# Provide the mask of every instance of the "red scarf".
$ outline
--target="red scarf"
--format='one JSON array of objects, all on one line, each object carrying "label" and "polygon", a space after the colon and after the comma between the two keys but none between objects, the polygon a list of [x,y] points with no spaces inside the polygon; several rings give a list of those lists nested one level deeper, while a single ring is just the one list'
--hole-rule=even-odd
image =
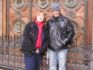
[{"label": "red scarf", "polygon": [[37,24],[38,30],[38,35],[36,43],[36,48],[39,49],[41,48],[42,44],[42,27],[44,26],[44,22],[38,22],[36,19],[35,23]]}]

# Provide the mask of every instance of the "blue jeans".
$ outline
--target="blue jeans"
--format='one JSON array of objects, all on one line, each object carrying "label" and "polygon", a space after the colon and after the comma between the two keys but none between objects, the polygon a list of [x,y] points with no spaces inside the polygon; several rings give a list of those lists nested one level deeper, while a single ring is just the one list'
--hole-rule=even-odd
[{"label": "blue jeans", "polygon": [[26,69],[24,70],[40,70],[40,63],[41,65],[42,56],[38,54],[33,54],[32,56],[28,56],[24,55],[25,67]]},{"label": "blue jeans", "polygon": [[68,53],[68,49],[63,49],[65,50],[57,51],[48,50],[48,54],[49,62],[49,70],[59,70],[57,69],[62,70],[66,70],[67,57]]}]

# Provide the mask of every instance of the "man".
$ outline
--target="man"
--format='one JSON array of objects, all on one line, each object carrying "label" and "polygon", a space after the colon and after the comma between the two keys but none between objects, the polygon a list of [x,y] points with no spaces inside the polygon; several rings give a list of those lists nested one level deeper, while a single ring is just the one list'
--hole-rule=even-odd
[{"label": "man", "polygon": [[58,3],[54,3],[51,5],[51,9],[53,13],[53,17],[52,18],[48,20],[48,24],[47,24],[49,28],[49,46],[48,50],[49,64],[49,70],[58,70],[56,69],[62,70],[66,70],[66,66],[68,51],[68,45],[71,44],[72,41],[74,36],[74,29],[73,25],[72,25],[70,20],[62,15],[60,12],[60,4]]}]

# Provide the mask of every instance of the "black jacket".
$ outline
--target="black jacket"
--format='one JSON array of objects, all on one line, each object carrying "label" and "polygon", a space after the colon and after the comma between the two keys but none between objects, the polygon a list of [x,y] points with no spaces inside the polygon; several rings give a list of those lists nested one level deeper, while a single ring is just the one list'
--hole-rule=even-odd
[{"label": "black jacket", "polygon": [[[36,24],[34,23],[36,22],[31,22],[27,24],[24,31],[23,38],[22,49],[21,49],[24,54],[26,55],[30,55],[35,53],[36,50],[36,46],[35,48],[38,34],[38,28]],[[41,49],[39,49],[40,54],[44,53],[45,49],[46,51],[47,43],[47,38],[48,40],[47,35],[47,28],[44,24],[43,28],[42,37],[42,45]]]},{"label": "black jacket", "polygon": [[49,28],[49,49],[56,51],[64,49],[67,49],[69,44],[71,44],[72,41],[75,33],[74,32],[74,28],[70,20],[62,15],[60,15],[60,16],[56,18],[54,17],[52,17],[49,21],[48,19],[48,24],[47,25]]}]

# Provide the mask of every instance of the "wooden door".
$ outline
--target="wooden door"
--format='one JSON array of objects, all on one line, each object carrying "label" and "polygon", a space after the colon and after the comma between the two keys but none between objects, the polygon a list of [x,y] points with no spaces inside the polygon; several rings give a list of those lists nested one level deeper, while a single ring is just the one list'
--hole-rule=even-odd
[{"label": "wooden door", "polygon": [[[73,23],[75,27],[75,31],[76,35],[74,39],[76,42],[77,40],[78,45],[82,45],[83,44],[84,34],[84,28],[85,24],[84,20],[85,18],[85,14],[84,16],[86,9],[85,10],[85,5],[86,5],[84,0],[9,0],[5,3],[7,3],[6,12],[7,10],[6,15],[8,15],[4,17],[8,17],[4,20],[6,20],[7,24],[4,24],[5,32],[6,34],[12,37],[15,35],[15,36],[19,36],[23,34],[22,33],[26,24],[30,21],[35,18],[36,14],[35,13],[39,10],[41,10],[45,12],[46,14],[46,19],[48,19],[52,16],[52,12],[51,11],[50,6],[52,2],[59,2],[61,5],[61,12],[64,16],[68,17],[72,22],[73,20]],[[4,2],[6,0],[2,1]]]},{"label": "wooden door", "polygon": [[52,15],[51,8],[50,10],[51,3],[56,2],[60,3],[61,5],[61,12],[62,14],[70,19],[74,25],[75,32],[74,43],[72,44],[72,48],[70,49],[68,61],[68,68],[72,70],[76,70],[75,69],[73,66],[75,66],[70,64],[78,63],[76,65],[76,69],[80,70],[82,69],[80,68],[78,68],[77,65],[81,64],[81,65],[85,63],[87,61],[83,61],[82,59],[84,56],[85,55],[81,52],[83,51],[83,52],[85,51],[81,48],[83,47],[84,48],[84,46],[86,34],[85,28],[86,24],[86,20],[87,6],[87,1],[85,0],[33,0],[32,3],[32,17],[33,19],[36,14],[34,13],[38,11],[36,10],[41,10],[45,12],[46,14],[46,18],[49,19]]},{"label": "wooden door", "polygon": [[[0,39],[1,37],[0,42],[0,46],[1,44],[0,49],[0,64],[1,66],[5,66],[5,68],[9,68],[9,69],[11,68],[16,70],[24,68],[23,55],[20,50],[22,43],[22,38],[25,25],[30,21],[31,21],[31,7],[32,3],[30,2],[33,0],[0,0],[2,4],[3,7],[2,10],[3,17],[2,15],[3,19],[2,28],[2,33]],[[16,68],[18,69],[15,69]]]},{"label": "wooden door", "polygon": [[84,32],[83,34],[84,30],[84,20],[85,16],[84,18],[85,10],[85,1],[83,0],[33,0],[32,3],[32,19],[35,15],[35,12],[37,12],[37,10],[41,10],[45,12],[46,13],[46,17],[47,19],[51,17],[52,15],[52,13],[50,7],[52,2],[59,2],[61,5],[61,12],[62,14],[72,20],[70,21],[73,21],[74,26],[75,24],[75,34],[76,32],[75,40],[77,41],[78,45],[84,44],[83,43]]}]

